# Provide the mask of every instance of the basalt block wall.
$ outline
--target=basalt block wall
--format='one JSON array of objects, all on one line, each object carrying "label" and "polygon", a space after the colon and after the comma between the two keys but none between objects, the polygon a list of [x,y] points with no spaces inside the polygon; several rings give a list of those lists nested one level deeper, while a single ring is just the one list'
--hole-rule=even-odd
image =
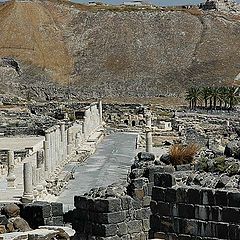
[{"label": "basalt block wall", "polygon": [[178,186],[172,173],[172,168],[160,166],[148,168],[144,170],[145,177],[139,177],[139,169],[132,170],[136,178],[132,178],[127,188],[127,194],[119,197],[94,198],[87,196],[75,196],[75,209],[67,214],[76,233],[76,239],[107,239],[111,240],[120,239],[130,239],[143,240],[151,238],[156,238],[169,240],[188,239],[232,239],[236,240],[240,238],[240,194],[239,192],[201,188]]},{"label": "basalt block wall", "polygon": [[148,169],[144,171],[146,176],[142,178],[142,170],[135,169],[130,183],[127,187],[127,193],[120,196],[110,197],[106,196],[105,198],[100,197],[94,198],[87,196],[75,196],[74,201],[75,209],[69,212],[65,216],[65,221],[72,223],[72,226],[76,233],[75,239],[87,240],[88,239],[109,239],[113,240],[121,239],[144,240],[149,239],[150,221],[149,221],[151,213],[150,205],[152,192],[154,175],[156,170],[164,173],[172,169],[168,167],[164,168],[163,166],[155,168]]},{"label": "basalt block wall", "polygon": [[177,187],[174,183],[174,177],[171,175],[156,174],[155,179],[154,186],[152,190],[152,195],[151,208],[152,214],[150,218],[150,229],[149,233],[151,238],[173,239],[233,239],[235,240],[240,239],[240,193],[228,191],[203,188],[183,187]]}]

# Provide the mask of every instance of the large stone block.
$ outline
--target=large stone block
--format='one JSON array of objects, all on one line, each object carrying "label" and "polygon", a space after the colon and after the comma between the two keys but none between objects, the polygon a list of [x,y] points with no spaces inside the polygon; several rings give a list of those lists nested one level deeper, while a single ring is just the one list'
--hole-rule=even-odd
[{"label": "large stone block", "polygon": [[218,190],[220,191],[215,191],[215,196],[214,194],[215,201],[215,205],[220,206],[227,206],[228,204],[228,202],[227,191],[222,191]]},{"label": "large stone block", "polygon": [[170,216],[172,212],[171,210],[171,206],[170,203],[160,202],[158,202],[157,205],[157,213],[161,216]]},{"label": "large stone block", "polygon": [[229,192],[228,195],[228,206],[231,207],[236,207],[240,208],[240,193],[238,192]]},{"label": "large stone block", "polygon": [[121,222],[123,223],[119,223],[117,224],[118,230],[118,235],[121,236],[128,234],[127,233],[127,226],[126,222]]},{"label": "large stone block", "polygon": [[195,217],[195,206],[192,204],[180,204],[176,205],[178,206],[178,211],[179,217],[181,217],[189,219],[194,219]]},{"label": "large stone block", "polygon": [[121,199],[122,209],[124,210],[128,210],[133,208],[133,200],[130,196],[126,195],[127,196],[122,196]]},{"label": "large stone block", "polygon": [[217,206],[212,206],[211,209],[210,213],[209,220],[214,221],[222,221],[222,208]]},{"label": "large stone block", "polygon": [[167,174],[155,174],[154,177],[154,186],[162,187],[166,188],[170,188],[176,184],[176,183],[175,179],[173,175],[169,174],[165,173]]},{"label": "large stone block", "polygon": [[228,239],[229,233],[229,224],[225,223],[217,223],[216,226],[216,236],[214,237],[218,238],[223,239]]},{"label": "large stone block", "polygon": [[158,187],[154,186],[152,190],[152,200],[159,201],[165,201],[165,190],[167,189],[160,187]]},{"label": "large stone block", "polygon": [[190,220],[186,219],[184,222],[184,233],[187,234],[195,236],[197,236],[198,232],[198,224],[197,220]]},{"label": "large stone block", "polygon": [[149,218],[151,214],[151,210],[149,206],[148,208],[144,208],[136,210],[135,212],[135,216],[137,220],[149,219]]},{"label": "large stone block", "polygon": [[171,203],[176,203],[176,189],[172,188],[167,188],[165,191],[165,201]]},{"label": "large stone block", "polygon": [[62,216],[63,214],[63,204],[61,203],[56,202],[52,202],[51,205],[52,211],[52,215],[55,216]]},{"label": "large stone block", "polygon": [[187,198],[187,194],[188,188],[180,187],[181,188],[177,188],[176,191],[176,202],[179,203],[186,203],[188,202]]},{"label": "large stone block", "polygon": [[201,189],[200,192],[201,199],[200,204],[207,205],[212,205],[210,206],[214,205],[214,193],[212,189]]},{"label": "large stone block", "polygon": [[225,207],[222,209],[222,220],[223,222],[234,223],[240,223],[240,213],[239,209],[235,208]]},{"label": "large stone block", "polygon": [[129,234],[136,233],[138,233],[142,231],[142,221],[140,220],[132,220],[134,221],[130,221],[127,223],[128,231]]},{"label": "large stone block", "polygon": [[240,239],[240,226],[238,225],[230,225],[229,228],[229,239],[232,240]]},{"label": "large stone block", "polygon": [[200,204],[200,193],[199,189],[195,188],[189,188],[187,192],[188,202],[188,203],[193,204]]},{"label": "large stone block", "polygon": [[98,198],[100,199],[95,199],[95,211],[98,212],[117,212],[122,210],[121,201],[121,199],[119,198],[112,198],[102,199]]},{"label": "large stone block", "polygon": [[63,226],[64,224],[63,220],[63,216],[54,216],[53,218],[52,216],[52,221],[54,226]]},{"label": "large stone block", "polygon": [[74,196],[74,206],[77,208],[87,210],[88,208],[88,197],[84,196]]},{"label": "large stone block", "polygon": [[[72,213],[73,219],[78,219],[84,221],[90,220],[88,219],[92,217],[88,215],[90,214],[89,213],[88,210],[80,209],[73,209]],[[95,220],[95,216],[94,215],[93,220]]]},{"label": "large stone block", "polygon": [[107,237],[117,235],[117,233],[118,229],[116,224],[95,224],[92,229],[93,236],[94,235],[100,237]]},{"label": "large stone block", "polygon": [[195,218],[201,220],[208,220],[210,219],[211,209],[209,206],[201,205],[195,205]]},{"label": "large stone block", "polygon": [[121,212],[105,213],[98,213],[96,214],[96,218],[98,223],[102,223],[109,224],[120,223],[126,220],[126,212],[124,211],[119,211]]}]

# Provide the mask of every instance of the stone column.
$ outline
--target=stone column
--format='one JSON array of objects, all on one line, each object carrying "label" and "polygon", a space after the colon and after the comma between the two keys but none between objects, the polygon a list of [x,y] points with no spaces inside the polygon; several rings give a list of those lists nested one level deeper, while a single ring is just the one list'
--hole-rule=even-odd
[{"label": "stone column", "polygon": [[23,204],[24,203],[32,202],[33,198],[33,194],[32,177],[32,166],[30,162],[26,162],[28,163],[24,163],[23,168],[23,174],[24,186],[24,190],[22,200]]},{"label": "stone column", "polygon": [[65,150],[66,152],[65,143],[65,124],[66,123],[62,122],[60,124],[60,154],[61,156],[60,157],[62,163],[65,159]]},{"label": "stone column", "polygon": [[150,111],[146,113],[146,126],[151,128],[151,112]]},{"label": "stone column", "polygon": [[14,152],[11,150],[9,150],[8,153],[8,173],[6,178],[7,182],[7,187],[10,188],[15,188],[15,180],[16,178],[14,174]]},{"label": "stone column", "polygon": [[67,131],[67,155],[70,155],[71,153],[72,148],[71,147],[71,134],[70,127]]},{"label": "stone column", "polygon": [[44,150],[44,166],[45,174],[45,178],[48,178],[51,171],[51,161],[50,144],[50,132],[47,130],[45,133]]},{"label": "stone column", "polygon": [[146,131],[146,152],[148,152],[152,153],[152,132],[150,128],[147,128]]}]

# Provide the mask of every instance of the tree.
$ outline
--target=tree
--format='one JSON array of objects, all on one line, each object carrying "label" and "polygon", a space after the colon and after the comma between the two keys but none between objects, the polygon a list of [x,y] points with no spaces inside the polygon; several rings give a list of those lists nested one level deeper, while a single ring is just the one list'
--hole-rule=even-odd
[{"label": "tree", "polygon": [[191,109],[196,109],[197,105],[197,103],[200,99],[200,90],[199,88],[193,88],[195,87],[190,88],[188,91],[187,89],[186,100],[189,101],[189,105]]}]

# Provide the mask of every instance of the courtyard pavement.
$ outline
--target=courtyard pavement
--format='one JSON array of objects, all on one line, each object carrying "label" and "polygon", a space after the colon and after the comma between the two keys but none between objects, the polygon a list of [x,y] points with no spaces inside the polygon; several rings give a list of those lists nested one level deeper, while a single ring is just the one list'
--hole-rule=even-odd
[{"label": "courtyard pavement", "polygon": [[[74,199],[74,195],[81,195],[87,192],[92,188],[103,186],[104,187],[121,180],[125,180],[128,172],[134,160],[134,156],[135,156],[137,152],[135,148],[137,135],[136,133],[122,133],[117,132],[105,137],[102,141],[97,147],[96,152],[80,165],[76,165],[75,170],[74,177],[75,179],[70,181],[67,187],[56,200],[58,202],[62,202],[64,205],[64,211],[69,211],[67,210],[73,209]],[[72,166],[74,163],[71,163]]]}]

